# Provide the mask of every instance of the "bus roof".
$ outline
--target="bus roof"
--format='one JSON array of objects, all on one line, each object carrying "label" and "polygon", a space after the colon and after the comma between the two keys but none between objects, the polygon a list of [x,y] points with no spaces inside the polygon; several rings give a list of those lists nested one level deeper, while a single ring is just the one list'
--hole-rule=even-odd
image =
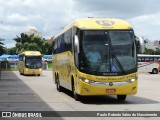
[{"label": "bus roof", "polygon": [[160,57],[160,55],[152,55],[142,54],[138,54],[138,57]]},{"label": "bus roof", "polygon": [[25,51],[20,54],[18,55],[22,55],[23,54],[27,56],[41,56],[41,53],[38,51]]},{"label": "bus roof", "polygon": [[75,26],[81,29],[130,29],[132,28],[130,24],[129,23],[125,21],[120,19],[106,18],[84,18],[80,19],[77,19],[73,22]]},{"label": "bus roof", "polygon": [[67,30],[71,28],[73,26],[74,26],[80,29],[93,30],[109,30],[114,29],[112,30],[125,29],[132,29],[131,25],[127,22],[123,20],[119,19],[107,18],[80,18],[75,20],[72,22],[73,23],[69,25],[62,30],[55,38],[66,31]]}]

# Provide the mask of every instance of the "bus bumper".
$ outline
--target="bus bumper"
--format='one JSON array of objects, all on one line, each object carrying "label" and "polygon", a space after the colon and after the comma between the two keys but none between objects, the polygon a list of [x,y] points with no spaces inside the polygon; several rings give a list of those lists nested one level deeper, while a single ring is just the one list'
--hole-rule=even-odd
[{"label": "bus bumper", "polygon": [[135,94],[137,93],[137,89],[138,81],[136,80],[135,82],[126,84],[127,85],[120,86],[116,85],[118,86],[114,86],[114,82],[112,82],[113,84],[113,86],[102,86],[92,85],[84,82],[80,80],[77,83],[76,87],[78,88],[76,90],[77,94],[84,96],[89,96],[104,95],[124,95]]},{"label": "bus bumper", "polygon": [[42,69],[30,69],[26,68],[24,71],[24,74],[27,75],[35,75],[42,74]]}]

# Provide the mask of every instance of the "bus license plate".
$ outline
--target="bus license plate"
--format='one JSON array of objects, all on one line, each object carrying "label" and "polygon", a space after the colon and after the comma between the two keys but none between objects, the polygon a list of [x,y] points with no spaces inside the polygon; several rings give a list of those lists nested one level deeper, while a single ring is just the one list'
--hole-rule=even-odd
[{"label": "bus license plate", "polygon": [[106,92],[109,93],[115,93],[116,91],[116,89],[106,89]]}]

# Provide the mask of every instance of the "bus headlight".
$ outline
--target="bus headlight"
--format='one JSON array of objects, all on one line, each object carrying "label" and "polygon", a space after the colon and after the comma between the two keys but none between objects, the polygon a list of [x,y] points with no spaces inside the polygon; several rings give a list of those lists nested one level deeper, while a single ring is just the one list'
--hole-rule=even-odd
[{"label": "bus headlight", "polygon": [[83,77],[79,76],[79,79],[86,83],[91,84],[89,83],[94,83],[95,81],[87,79]]},{"label": "bus headlight", "polygon": [[28,69],[25,70],[28,71]]},{"label": "bus headlight", "polygon": [[137,76],[136,78],[133,78],[129,80],[126,80],[126,82],[131,83],[135,82],[137,80]]}]

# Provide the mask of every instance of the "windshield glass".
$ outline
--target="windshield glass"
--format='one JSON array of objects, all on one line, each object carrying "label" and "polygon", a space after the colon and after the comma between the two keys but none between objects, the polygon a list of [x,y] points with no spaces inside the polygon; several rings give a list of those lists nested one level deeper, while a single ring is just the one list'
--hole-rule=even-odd
[{"label": "windshield glass", "polygon": [[41,68],[42,66],[42,57],[40,56],[26,56],[25,59],[25,64],[26,68],[32,68],[36,69],[37,68]]},{"label": "windshield glass", "polygon": [[[112,69],[113,67],[112,71],[114,72],[118,72],[120,71],[119,69],[120,67],[121,71],[126,71],[131,70],[135,68],[136,68],[136,60],[135,45],[133,41],[134,37],[132,31],[111,31],[110,30],[109,35],[111,41],[112,51]],[[115,67],[118,66],[119,66],[119,68]]]},{"label": "windshield glass", "polygon": [[80,42],[80,70],[82,70],[84,72],[94,74],[102,73],[102,75],[108,75],[105,73],[123,73],[131,70],[136,69],[136,59],[135,46],[133,41],[134,37],[132,32],[128,31],[83,31],[80,36],[83,37],[81,41]]}]

